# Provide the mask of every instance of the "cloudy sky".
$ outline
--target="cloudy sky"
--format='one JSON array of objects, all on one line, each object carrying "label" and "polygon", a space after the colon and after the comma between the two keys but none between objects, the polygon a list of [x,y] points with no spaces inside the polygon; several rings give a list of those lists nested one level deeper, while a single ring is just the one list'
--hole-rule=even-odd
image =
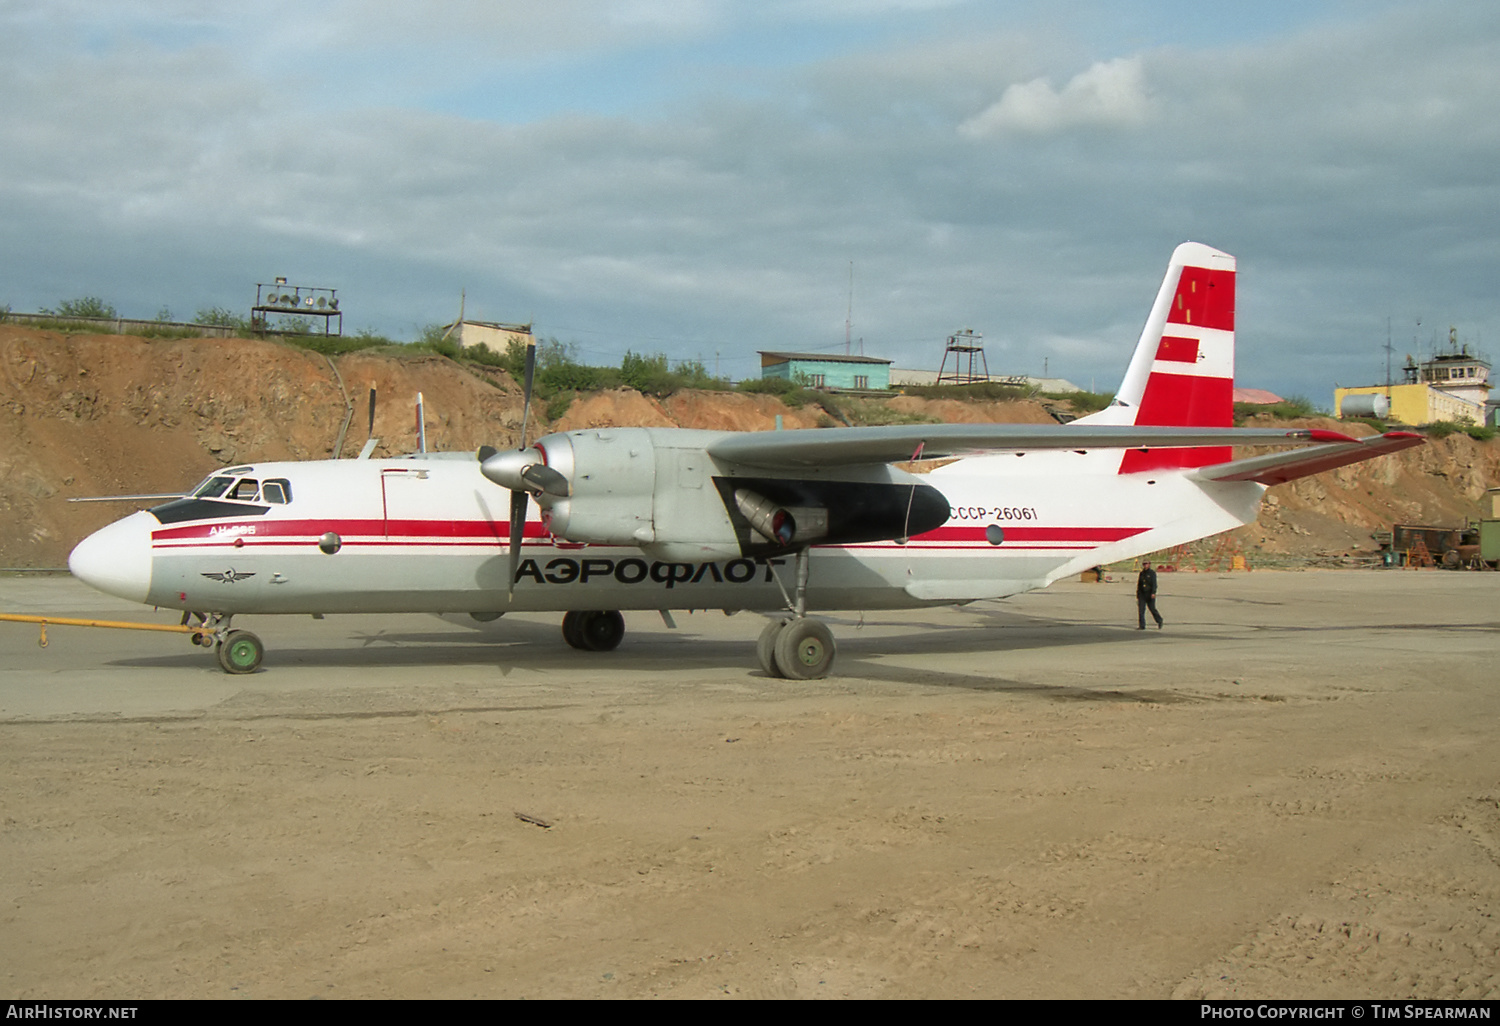
[{"label": "cloudy sky", "polygon": [[1500,348],[1500,8],[1490,0],[1272,0],[1232,5],[1183,0],[487,0],[305,0],[206,5],[198,0],[0,0],[0,305],[21,313],[91,294],[141,318],[222,306],[247,313],[259,281],[338,287],[347,334],[363,328],[404,339],[455,316],[462,289],[472,318],[533,322],[593,363],[616,363],[626,350],[696,359],[732,378],[758,374],[758,348],[843,352],[851,289],[854,345],[904,366],[937,368],[946,335],[963,326],[983,333],[992,372],[1060,375],[1103,392],[1117,384],[1174,244],[1193,238],[1239,257],[1239,382],[1331,404],[1332,385],[1383,381],[1388,325],[1398,356],[1458,334],[1493,357]]}]

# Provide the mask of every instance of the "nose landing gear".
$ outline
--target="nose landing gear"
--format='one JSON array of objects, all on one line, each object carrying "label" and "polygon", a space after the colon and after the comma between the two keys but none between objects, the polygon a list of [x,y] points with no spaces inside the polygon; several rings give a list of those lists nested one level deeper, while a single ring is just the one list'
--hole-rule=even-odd
[{"label": "nose landing gear", "polygon": [[226,672],[232,674],[243,674],[252,672],[260,666],[264,653],[264,646],[258,637],[249,631],[239,630],[227,631],[224,638],[218,642],[216,653],[219,665]]},{"label": "nose landing gear", "polygon": [[196,618],[198,624],[207,629],[194,633],[191,643],[205,647],[215,647],[217,661],[224,672],[232,674],[244,674],[254,672],[261,664],[265,651],[263,642],[250,631],[230,629],[231,614],[207,614],[189,611],[183,614],[182,624],[188,626],[190,620]]}]

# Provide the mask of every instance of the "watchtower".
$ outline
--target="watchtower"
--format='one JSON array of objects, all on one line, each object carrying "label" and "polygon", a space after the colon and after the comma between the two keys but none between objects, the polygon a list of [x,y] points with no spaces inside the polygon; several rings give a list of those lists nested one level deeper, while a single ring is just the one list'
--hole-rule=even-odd
[{"label": "watchtower", "polygon": [[[982,335],[969,329],[961,329],[948,337],[945,352],[936,383],[961,385],[990,381],[982,343]],[[953,358],[954,372],[947,372],[949,357]],[[976,371],[976,358],[979,369]]]}]

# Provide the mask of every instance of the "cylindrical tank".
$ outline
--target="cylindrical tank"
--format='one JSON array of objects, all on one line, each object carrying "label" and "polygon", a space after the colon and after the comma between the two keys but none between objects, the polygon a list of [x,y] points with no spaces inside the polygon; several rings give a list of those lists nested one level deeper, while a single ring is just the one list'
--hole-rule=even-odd
[{"label": "cylindrical tank", "polygon": [[1384,420],[1390,413],[1390,398],[1381,393],[1345,395],[1340,405],[1340,416],[1345,418],[1352,417],[1371,417]]}]

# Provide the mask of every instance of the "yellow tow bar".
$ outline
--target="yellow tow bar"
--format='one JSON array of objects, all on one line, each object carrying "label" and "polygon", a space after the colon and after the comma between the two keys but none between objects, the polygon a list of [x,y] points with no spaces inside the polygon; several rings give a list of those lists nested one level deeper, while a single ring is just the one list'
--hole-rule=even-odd
[{"label": "yellow tow bar", "polygon": [[45,648],[48,643],[46,629],[48,624],[58,625],[143,630],[204,635],[214,635],[217,629],[203,626],[147,624],[143,623],[56,617],[18,614],[0,614],[0,621],[24,622],[40,624],[39,646]]}]

